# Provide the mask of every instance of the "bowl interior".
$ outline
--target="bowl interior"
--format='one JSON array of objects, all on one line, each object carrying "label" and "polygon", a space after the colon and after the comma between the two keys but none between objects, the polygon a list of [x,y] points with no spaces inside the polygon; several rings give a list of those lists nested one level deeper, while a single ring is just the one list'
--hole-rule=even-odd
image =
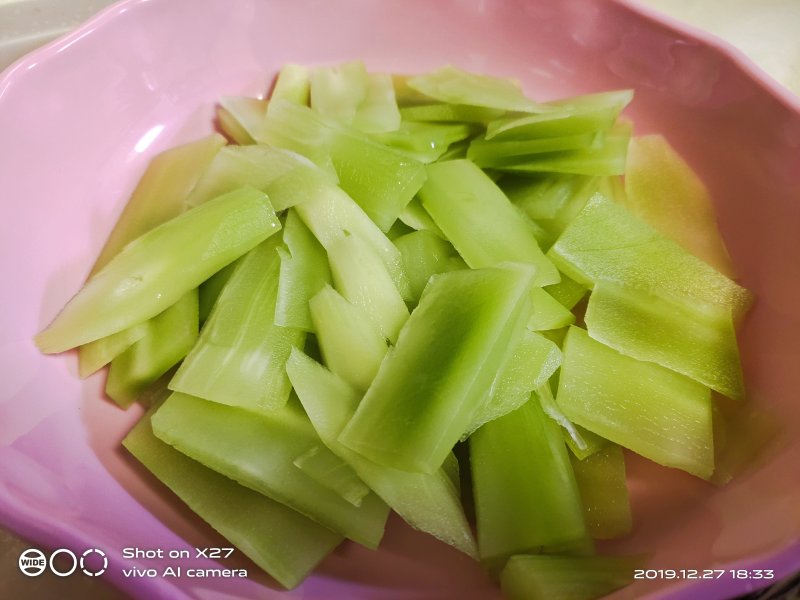
[{"label": "bowl interior", "polygon": [[[81,285],[107,234],[149,159],[157,152],[212,131],[214,102],[222,95],[264,95],[279,67],[286,62],[313,64],[362,59],[373,70],[414,73],[450,62],[468,70],[515,77],[534,98],[545,100],[578,93],[631,87],[637,92],[626,114],[634,121],[636,134],[662,132],[700,174],[713,195],[720,226],[742,283],[758,297],[739,334],[750,401],[784,425],[760,460],[732,483],[720,489],[629,455],[627,460],[636,531],[610,546],[612,551],[649,553],[652,568],[699,569],[738,564],[785,573],[800,567],[800,477],[800,443],[788,424],[800,421],[799,319],[796,308],[800,295],[800,106],[784,102],[720,47],[678,32],[619,3],[482,0],[318,1],[128,0],[104,13],[77,32],[20,62],[0,80],[0,131],[14,146],[0,158],[0,270],[4,279],[0,334],[0,520],[46,545],[105,548],[112,564],[106,576],[134,594],[223,592],[250,597],[262,586],[275,587],[268,579],[230,582],[124,578],[122,547],[181,548],[217,538],[189,516],[120,450],[119,442],[138,414],[121,412],[102,398],[103,374],[79,381],[74,354],[40,357],[30,339]],[[465,557],[393,520],[379,554],[344,544],[296,593],[270,592],[269,598],[408,598],[494,598],[498,593],[478,566]],[[616,595],[622,599],[650,592],[674,597],[722,597],[760,583],[727,578],[690,584],[660,580],[641,581]]]}]

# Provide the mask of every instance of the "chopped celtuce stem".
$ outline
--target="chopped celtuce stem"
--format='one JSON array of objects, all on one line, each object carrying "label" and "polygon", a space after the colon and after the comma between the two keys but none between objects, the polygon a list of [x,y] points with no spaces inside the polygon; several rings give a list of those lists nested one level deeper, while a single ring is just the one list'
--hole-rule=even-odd
[{"label": "chopped celtuce stem", "polygon": [[294,350],[287,364],[287,371],[300,400],[317,432],[329,449],[351,465],[362,480],[413,528],[429,533],[444,542],[473,557],[477,556],[476,544],[461,504],[459,491],[450,474],[455,460],[451,452],[443,463],[443,467],[431,474],[409,472],[378,465],[339,443],[338,437],[357,408],[361,395],[340,378],[299,351]]},{"label": "chopped celtuce stem", "polygon": [[395,468],[430,473],[439,468],[447,455],[467,428],[474,414],[487,396],[497,372],[507,358],[508,350],[521,335],[530,310],[529,297],[531,274],[527,269],[499,268],[476,270],[461,270],[437,275],[432,278],[418,305],[402,330],[394,348],[383,361],[377,375],[353,417],[339,438],[342,443],[373,461]]},{"label": "chopped celtuce stem", "polygon": [[279,272],[279,260],[276,250],[280,240],[278,235],[255,248],[243,258],[223,289],[197,342],[169,384],[170,389],[220,403],[247,408],[254,411],[267,412],[280,408],[288,401],[291,388],[285,373],[285,364],[292,347],[302,347],[306,333],[299,329],[277,326],[274,321]]},{"label": "chopped celtuce stem", "polygon": [[36,342],[42,352],[50,353],[61,352],[112,334],[140,323],[164,311],[186,293],[228,264],[280,229],[280,224],[266,196],[251,188],[243,188],[218,198],[185,213],[149,231],[129,244],[85,285],[67,304],[50,326],[36,336]]},{"label": "chopped celtuce stem", "polygon": [[532,398],[516,410],[485,424],[472,435],[469,444],[477,522],[478,544],[481,560],[491,569],[500,569],[513,554],[551,552],[581,542],[588,537],[579,493],[568,454],[557,425],[544,414],[536,399]]},{"label": "chopped celtuce stem", "polygon": [[571,326],[564,344],[564,353],[556,402],[570,420],[605,438],[663,465],[681,469],[702,478],[709,478],[714,471],[714,458],[710,389],[679,374],[652,363],[646,363],[626,356],[590,338],[585,330]]},{"label": "chopped celtuce stem", "polygon": [[[208,467],[260,493],[292,508],[325,526],[367,547],[376,548],[382,536],[388,512],[387,506],[374,494],[365,497],[358,508],[293,465],[295,459],[321,443],[310,421],[296,401],[268,414],[254,414],[242,409],[204,400],[174,392],[152,416],[153,431],[158,438]],[[340,460],[331,455],[330,460]]]},{"label": "chopped celtuce stem", "polygon": [[149,415],[148,413],[125,438],[122,445],[194,512],[285,587],[292,588],[298,585],[324,557],[328,555],[342,540],[342,536],[322,526],[293,510],[237,483],[191,459],[154,436]]}]

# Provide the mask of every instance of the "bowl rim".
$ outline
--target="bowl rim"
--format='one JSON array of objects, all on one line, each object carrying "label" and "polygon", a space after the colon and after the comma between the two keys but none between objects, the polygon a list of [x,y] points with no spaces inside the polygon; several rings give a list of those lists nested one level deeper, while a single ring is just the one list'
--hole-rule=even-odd
[{"label": "bowl rim", "polygon": [[[600,4],[620,7],[640,18],[665,29],[672,33],[695,41],[709,48],[731,63],[764,92],[800,118],[800,97],[766,72],[742,51],[731,43],[709,32],[664,13],[637,0],[599,0]],[[748,579],[725,578],[710,580],[685,581],[681,584],[657,591],[652,597],[667,598],[674,600],[691,600],[698,593],[712,594],[716,597],[729,597],[761,589],[800,572],[800,536],[781,550],[724,564],[726,569],[772,567],[776,578],[758,582]],[[67,49],[137,6],[148,3],[168,2],[170,0],[121,0],[105,7],[71,31],[22,56],[0,71],[0,111],[6,94],[11,92],[17,80],[41,62],[45,61]],[[17,527],[16,532],[27,537],[43,539],[47,535],[38,526],[28,527]]]}]

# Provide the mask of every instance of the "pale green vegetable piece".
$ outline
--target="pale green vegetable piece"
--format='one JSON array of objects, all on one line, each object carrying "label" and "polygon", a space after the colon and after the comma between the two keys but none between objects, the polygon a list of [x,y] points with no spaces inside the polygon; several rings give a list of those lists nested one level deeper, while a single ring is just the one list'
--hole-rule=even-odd
[{"label": "pale green vegetable piece", "polygon": [[196,287],[213,274],[279,230],[281,225],[266,195],[251,188],[242,188],[199,206],[151,230],[129,244],[85,285],[67,304],[50,326],[36,336],[35,340],[41,351],[47,353],[60,352],[112,334],[142,322],[164,311],[188,291]]}]

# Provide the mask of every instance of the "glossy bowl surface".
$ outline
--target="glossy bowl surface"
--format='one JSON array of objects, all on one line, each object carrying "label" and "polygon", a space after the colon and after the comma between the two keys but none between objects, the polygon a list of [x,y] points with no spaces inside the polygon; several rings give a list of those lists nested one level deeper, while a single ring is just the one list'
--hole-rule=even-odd
[{"label": "glossy bowl surface", "polygon": [[[65,37],[17,62],[0,77],[0,393],[0,523],[48,547],[101,548],[112,559],[105,577],[135,597],[362,599],[495,599],[500,594],[472,561],[392,520],[381,552],[373,553],[345,544],[323,563],[315,575],[294,592],[277,591],[268,579],[230,580],[125,577],[123,568],[163,566],[171,561],[123,560],[123,547],[172,550],[220,542],[206,527],[187,516],[118,446],[137,414],[121,412],[102,398],[103,375],[78,380],[75,354],[41,357],[31,340],[81,285],[114,220],[153,154],[211,131],[214,102],[222,95],[263,95],[284,62],[315,64],[362,58],[371,69],[414,73],[449,62],[473,71],[516,77],[533,97],[544,100],[582,92],[631,87],[637,94],[628,111],[638,133],[662,132],[700,173],[714,195],[720,226],[742,281],[759,298],[740,334],[750,401],[769,410],[784,427],[760,462],[722,490],[632,457],[628,462],[636,530],[614,547],[619,551],[648,552],[653,569],[727,569],[723,577],[697,582],[656,579],[638,582],[614,597],[726,598],[770,582],[731,576],[727,568],[773,569],[777,578],[800,568],[800,436],[795,435],[800,410],[800,101],[767,79],[735,51],[699,33],[683,29],[622,2],[526,0],[292,0],[124,0]],[[183,566],[212,564],[204,559],[190,559]]]}]

